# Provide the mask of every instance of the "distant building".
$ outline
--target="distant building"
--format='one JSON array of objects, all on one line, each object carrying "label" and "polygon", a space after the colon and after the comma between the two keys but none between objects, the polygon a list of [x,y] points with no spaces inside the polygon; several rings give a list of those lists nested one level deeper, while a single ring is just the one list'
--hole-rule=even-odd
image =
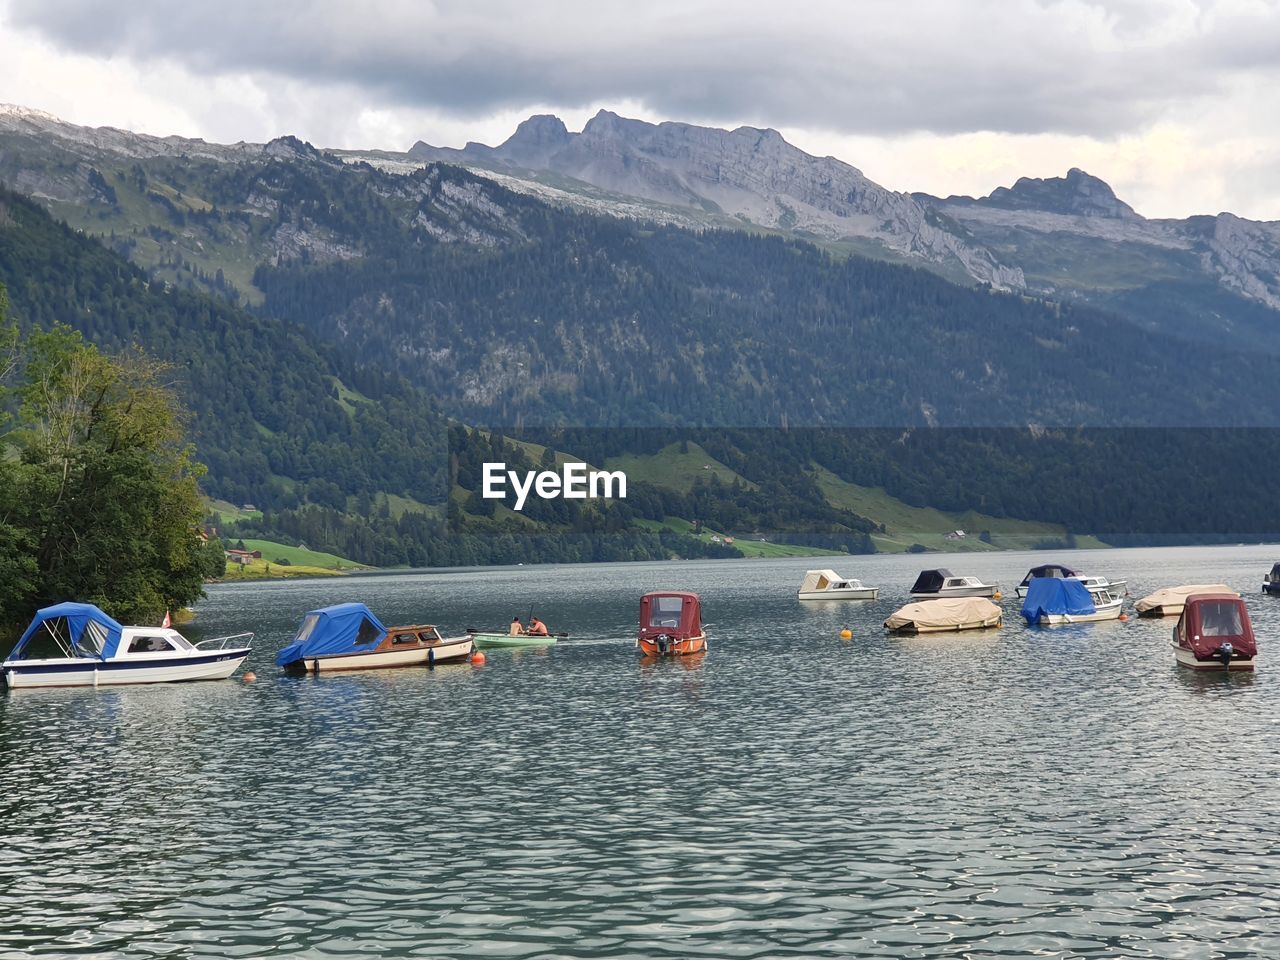
[{"label": "distant building", "polygon": [[959,540],[964,539],[968,536],[964,530],[955,530],[945,535],[945,539],[950,540]]}]

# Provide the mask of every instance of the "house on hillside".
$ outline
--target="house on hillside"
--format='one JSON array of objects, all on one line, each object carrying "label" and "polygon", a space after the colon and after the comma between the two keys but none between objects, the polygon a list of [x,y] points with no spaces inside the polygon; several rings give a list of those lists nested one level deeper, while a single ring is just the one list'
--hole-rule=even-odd
[{"label": "house on hillside", "polygon": [[950,540],[960,540],[968,538],[965,530],[954,530],[945,535],[945,539]]}]

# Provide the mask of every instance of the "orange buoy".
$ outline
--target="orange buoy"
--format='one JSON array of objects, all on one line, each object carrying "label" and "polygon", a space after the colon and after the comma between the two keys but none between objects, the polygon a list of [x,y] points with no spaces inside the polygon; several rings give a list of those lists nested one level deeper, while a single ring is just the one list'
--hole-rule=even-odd
[{"label": "orange buoy", "polygon": [[998,600],[1002,600],[1002,592],[996,591],[993,595],[993,599]]},{"label": "orange buoy", "polygon": [[244,682],[253,682],[257,679],[255,673],[251,671],[244,673],[243,678]]},{"label": "orange buoy", "polygon": [[1122,612],[1118,618],[1121,621],[1128,621],[1129,617],[1127,613]]},{"label": "orange buoy", "polygon": [[475,665],[483,665],[487,659],[484,652],[477,650],[471,654],[470,662]]},{"label": "orange buoy", "polygon": [[840,635],[841,639],[848,640],[852,638],[852,631],[847,628],[841,630]]}]

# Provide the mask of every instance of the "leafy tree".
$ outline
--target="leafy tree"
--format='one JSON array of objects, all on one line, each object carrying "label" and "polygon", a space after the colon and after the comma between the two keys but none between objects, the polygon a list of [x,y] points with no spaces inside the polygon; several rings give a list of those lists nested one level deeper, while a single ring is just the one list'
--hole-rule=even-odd
[{"label": "leafy tree", "polygon": [[[19,584],[4,588],[0,622],[20,622],[38,605],[73,599],[96,603],[121,619],[143,621],[198,599],[209,565],[196,529],[204,511],[197,483],[203,471],[185,440],[183,411],[165,380],[168,368],[136,351],[109,358],[66,327],[32,333],[23,344],[24,371],[18,390],[21,404],[16,428],[11,435],[20,456],[7,470],[5,518],[26,558],[19,558]],[[12,544],[6,552],[11,567],[15,560]]]}]

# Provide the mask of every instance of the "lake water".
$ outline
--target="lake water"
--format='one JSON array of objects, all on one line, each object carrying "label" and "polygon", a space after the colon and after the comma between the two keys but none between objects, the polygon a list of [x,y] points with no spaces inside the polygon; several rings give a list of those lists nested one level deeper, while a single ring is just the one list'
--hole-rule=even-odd
[{"label": "lake water", "polygon": [[[456,957],[1280,957],[1280,601],[1260,596],[1259,583],[1280,549],[1251,547],[1105,551],[1062,555],[1074,567],[1128,581],[1134,597],[1172,583],[1226,581],[1246,595],[1262,647],[1257,675],[1197,676],[1175,668],[1168,640],[1173,621],[1132,621],[1037,630],[1022,627],[1012,589],[1030,565],[1059,558],[1046,554],[841,558],[833,566],[883,589],[878,603],[800,604],[794,594],[812,559],[513,568],[214,587],[187,633],[196,638],[255,629],[254,682],[13,692],[0,696],[0,958],[63,955],[114,957],[393,956]],[[317,677],[283,677],[272,662],[307,608],[358,598],[389,622],[433,620],[446,629],[500,626],[533,610],[572,638],[550,649],[492,652],[487,664]],[[899,605],[922,564],[998,579],[1005,587],[1006,627],[997,631],[914,639],[886,638],[879,623]],[[700,591],[712,647],[700,661],[640,664],[632,647],[639,595],[663,587]]]}]

